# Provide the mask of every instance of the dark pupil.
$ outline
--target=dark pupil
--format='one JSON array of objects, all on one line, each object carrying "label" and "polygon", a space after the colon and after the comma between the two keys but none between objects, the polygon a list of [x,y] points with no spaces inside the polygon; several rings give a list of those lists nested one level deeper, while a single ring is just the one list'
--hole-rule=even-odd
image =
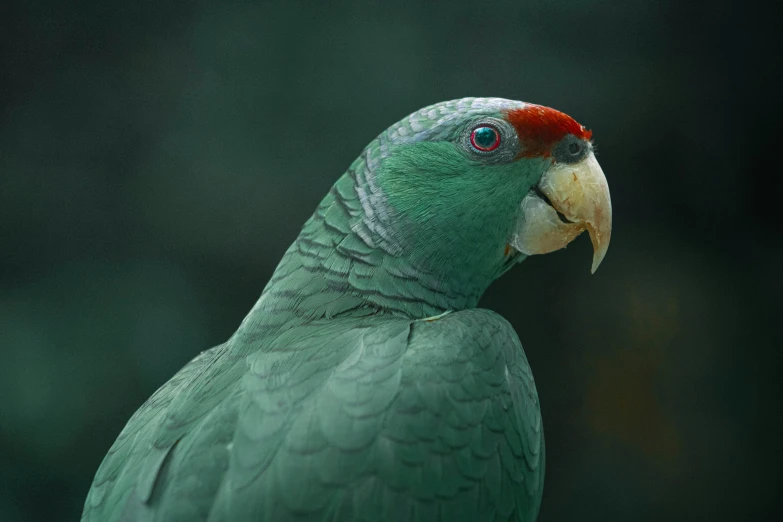
[{"label": "dark pupil", "polygon": [[486,149],[490,148],[494,146],[497,138],[495,130],[489,127],[483,127],[476,130],[474,136],[474,141],[477,146],[481,148]]},{"label": "dark pupil", "polygon": [[580,145],[577,143],[571,143],[568,149],[571,154],[577,154],[581,149]]}]

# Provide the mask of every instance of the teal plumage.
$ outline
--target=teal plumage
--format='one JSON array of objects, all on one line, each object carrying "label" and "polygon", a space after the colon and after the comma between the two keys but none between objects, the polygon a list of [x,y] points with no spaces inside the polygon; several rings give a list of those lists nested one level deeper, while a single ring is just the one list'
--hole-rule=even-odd
[{"label": "teal plumage", "polygon": [[541,499],[544,471],[544,446],[540,410],[533,376],[517,336],[508,322],[493,312],[474,308],[487,285],[526,256],[507,245],[520,219],[519,203],[552,162],[543,157],[525,158],[516,153],[496,162],[468,155],[459,146],[465,126],[478,118],[504,118],[507,111],[524,109],[526,104],[498,99],[467,98],[425,108],[400,121],[376,138],[335,184],[283,258],[253,309],[228,341],[199,355],[165,384],[134,414],[101,464],[85,503],[82,521],[418,521],[535,520]]}]

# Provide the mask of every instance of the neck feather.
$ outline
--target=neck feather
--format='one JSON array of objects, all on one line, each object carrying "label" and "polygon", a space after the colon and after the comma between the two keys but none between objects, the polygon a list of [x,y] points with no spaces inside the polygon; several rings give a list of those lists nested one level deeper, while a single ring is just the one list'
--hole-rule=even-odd
[{"label": "neck feather", "polygon": [[[332,189],[289,249],[266,288],[262,297],[274,304],[297,309],[308,315],[328,316],[340,313],[383,313],[419,318],[437,315],[446,311],[475,307],[486,286],[482,288],[457,288],[420,266],[415,266],[400,247],[384,239],[382,225],[378,224],[371,230],[362,218],[361,198],[355,191],[352,177],[347,173]],[[289,294],[295,297],[286,304],[279,299]]]},{"label": "neck feather", "polygon": [[522,257],[509,256],[504,265],[490,271],[480,273],[462,269],[458,259],[453,261],[449,270],[435,271],[432,260],[409,250],[395,229],[395,214],[387,205],[375,179],[376,169],[388,150],[389,132],[385,132],[371,144],[332,188],[284,256],[256,305],[243,324],[287,327],[292,322],[304,322],[338,316],[388,315],[418,319],[477,306],[479,299],[491,282]]}]

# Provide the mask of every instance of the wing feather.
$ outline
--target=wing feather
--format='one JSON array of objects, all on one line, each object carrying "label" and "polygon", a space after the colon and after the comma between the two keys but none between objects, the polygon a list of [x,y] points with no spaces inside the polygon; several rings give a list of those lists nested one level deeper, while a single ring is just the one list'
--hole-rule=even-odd
[{"label": "wing feather", "polygon": [[535,385],[524,352],[511,326],[498,315],[481,309],[448,314],[431,322],[366,317],[356,321],[324,321],[289,330],[264,349],[240,358],[218,347],[194,360],[150,399],[131,420],[102,465],[89,496],[83,520],[150,520],[387,521],[535,520],[542,493],[544,454],[540,412]]}]

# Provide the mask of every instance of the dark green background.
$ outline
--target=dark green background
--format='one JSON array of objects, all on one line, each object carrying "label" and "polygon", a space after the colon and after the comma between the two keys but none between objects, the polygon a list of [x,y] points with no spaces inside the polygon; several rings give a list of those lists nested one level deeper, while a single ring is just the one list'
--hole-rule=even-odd
[{"label": "dark green background", "polygon": [[85,2],[3,2],[0,12],[0,520],[76,520],[95,470],[128,417],[153,391],[195,354],[226,339],[252,306],[282,254],[322,196],[369,140],[406,114],[432,102],[466,96],[502,96],[561,108],[592,129],[612,192],[615,226],[609,254],[595,277],[589,275],[590,245],[583,237],[565,252],[530,259],[490,289],[482,304],[501,313],[515,325],[536,375],[543,411],[548,450],[547,479],[540,520],[762,520],[776,511],[780,493],[781,380],[778,300],[781,293],[781,193],[773,183],[781,174],[780,14],[748,2],[623,1],[451,2],[364,2],[351,5],[316,2]]}]

